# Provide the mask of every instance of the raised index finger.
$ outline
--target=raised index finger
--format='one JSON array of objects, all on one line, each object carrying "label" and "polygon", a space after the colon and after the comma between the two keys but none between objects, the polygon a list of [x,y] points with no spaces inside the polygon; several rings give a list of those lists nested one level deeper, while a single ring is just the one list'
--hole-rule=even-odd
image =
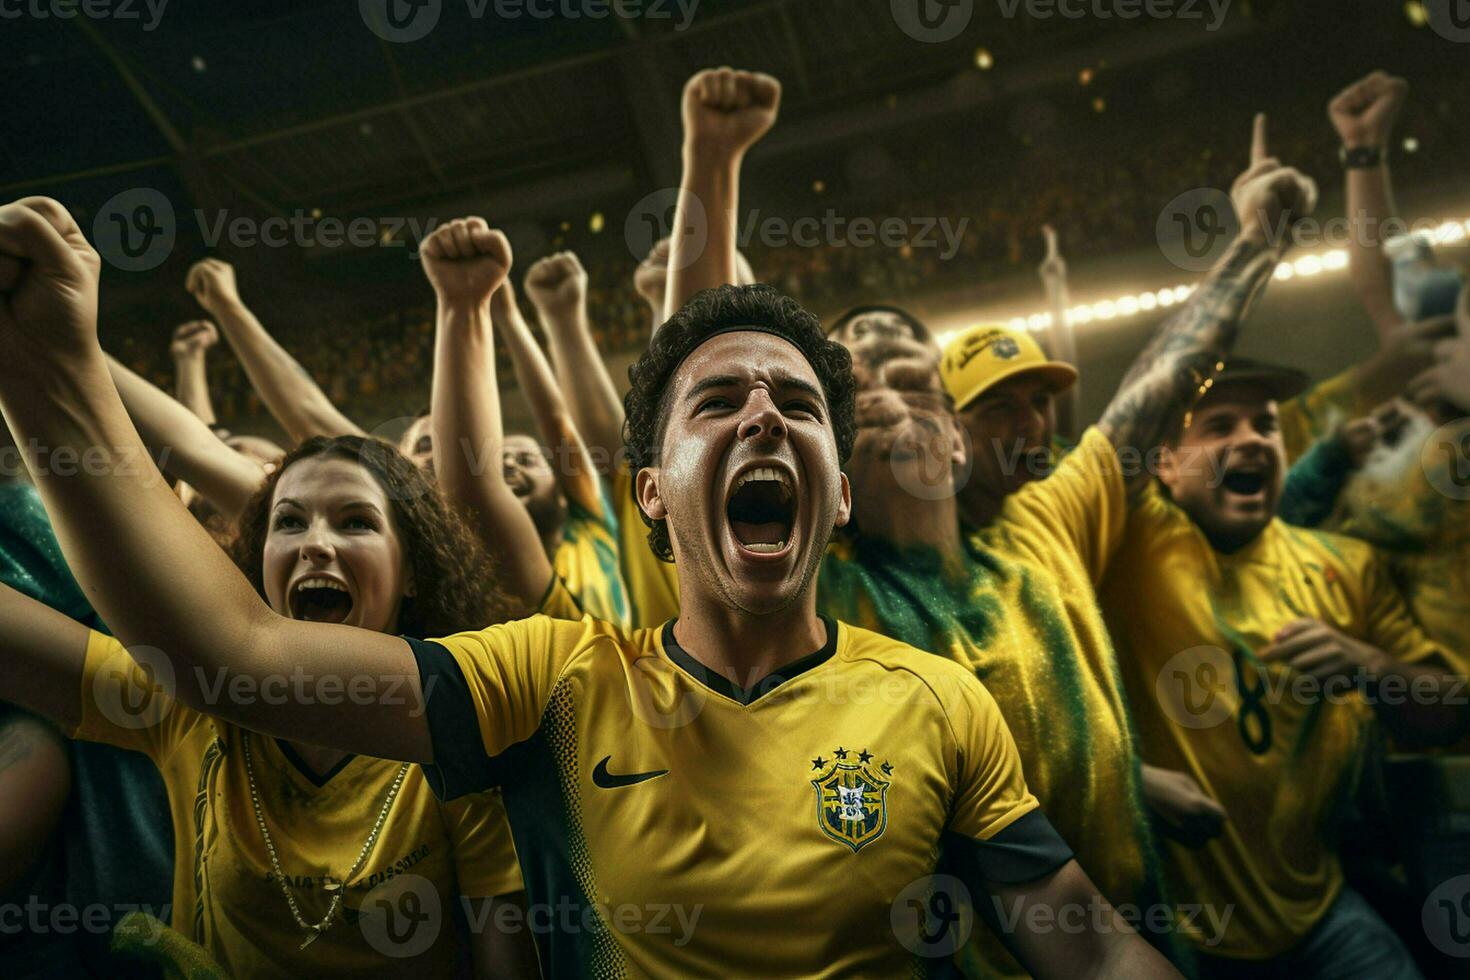
[{"label": "raised index finger", "polygon": [[1254,165],[1266,159],[1269,155],[1267,135],[1267,114],[1262,112],[1256,114],[1254,118],[1250,164]]}]

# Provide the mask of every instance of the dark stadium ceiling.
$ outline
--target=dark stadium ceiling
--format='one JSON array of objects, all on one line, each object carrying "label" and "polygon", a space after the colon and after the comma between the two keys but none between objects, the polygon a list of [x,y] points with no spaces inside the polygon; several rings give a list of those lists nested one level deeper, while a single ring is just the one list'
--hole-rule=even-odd
[{"label": "dark stadium ceiling", "polygon": [[[677,0],[640,0],[645,11],[666,10],[668,17],[546,19],[494,17],[496,0],[444,0],[437,28],[413,43],[388,43],[366,28],[356,0],[329,2],[204,3],[168,0],[155,23],[146,0],[88,0],[112,6],[112,18],[12,16],[0,21],[0,78],[9,97],[0,130],[0,191],[10,194],[67,189],[84,199],[100,195],[128,174],[162,171],[196,202],[242,199],[274,214],[319,207],[344,215],[449,198],[489,184],[501,187],[614,162],[661,187],[676,176],[679,87],[698,68],[726,64],[773,72],[786,83],[783,119],[803,119],[814,139],[835,127],[850,129],[865,102],[926,90],[973,69],[978,45],[1011,65],[1118,38],[1120,21],[1004,17],[1001,3],[978,3],[966,31],[946,43],[918,43],[900,31],[888,0],[700,0],[686,30]],[[5,11],[45,9],[59,0],[4,0]],[[1169,32],[1130,25],[1129,49],[1147,50],[1140,31]],[[515,0],[555,7],[586,0]]]}]

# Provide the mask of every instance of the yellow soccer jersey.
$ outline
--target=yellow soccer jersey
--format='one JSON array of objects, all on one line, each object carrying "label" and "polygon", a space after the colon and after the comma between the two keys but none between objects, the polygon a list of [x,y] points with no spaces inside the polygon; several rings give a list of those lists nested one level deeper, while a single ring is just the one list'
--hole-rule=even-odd
[{"label": "yellow soccer jersey", "polygon": [[[1462,420],[1437,428],[1423,417],[1412,420],[1393,447],[1379,447],[1346,483],[1333,513],[1321,527],[1366,541],[1384,553],[1394,579],[1416,619],[1431,637],[1455,651],[1470,650],[1470,511],[1470,482],[1466,478],[1466,447],[1470,445],[1470,421]],[[1359,398],[1352,370],[1322,383],[1308,393],[1282,406],[1283,432],[1289,435],[1288,447],[1293,456],[1329,434],[1344,420],[1363,416],[1374,409]]]},{"label": "yellow soccer jersey", "polygon": [[654,628],[679,614],[679,592],[675,566],[654,556],[647,539],[648,528],[643,519],[632,489],[632,476],[626,465],[619,463],[614,472],[612,493],[619,522],[620,555],[625,580],[629,589],[632,617],[631,624],[637,628]]},{"label": "yellow soccer jersey", "polygon": [[[895,927],[923,903],[909,900],[943,867],[978,889],[980,880],[1022,882],[1046,875],[1071,857],[1026,788],[1013,743],[992,698],[966,669],[884,637],[828,620],[826,645],[744,692],[706,669],[674,641],[674,627],[626,632],[588,618],[572,623],[541,616],[435,641],[412,641],[424,685],[436,685],[427,705],[436,764],[426,768],[435,791],[447,797],[502,784],[535,922],[540,913],[555,921],[537,936],[546,976],[919,976],[953,970],[949,956],[924,959],[928,946],[901,942]],[[916,938],[932,944],[944,936],[939,927]]]},{"label": "yellow soccer jersey", "polygon": [[1357,369],[1353,368],[1319,383],[1300,395],[1279,405],[1279,424],[1289,461],[1298,458],[1319,439],[1332,433],[1344,423],[1370,414],[1377,406],[1367,401],[1361,396],[1357,382]]},{"label": "yellow soccer jersey", "polygon": [[[214,720],[172,700],[159,690],[159,676],[140,667],[117,640],[94,631],[88,645],[82,687],[83,719],[72,736],[144,752],[160,767],[169,797],[175,843],[172,927],[205,948],[228,975],[241,978],[291,976],[450,977],[462,969],[469,951],[456,939],[456,918],[465,915],[460,896],[481,898],[521,891],[521,881],[500,794],[481,793],[447,804],[435,799],[419,767],[410,766],[371,855],[349,882],[335,923],[304,949],[298,948],[308,935],[297,924],[275,877],[253,808],[243,752],[247,739],[260,805],[282,869],[305,921],[317,924],[326,914],[339,879],[355,863],[402,765],[353,755],[324,777],[306,768],[287,744]],[[256,696],[288,696],[292,679],[273,694],[263,686]]]},{"label": "yellow soccer jersey", "polygon": [[1227,810],[1222,836],[1198,849],[1169,844],[1166,859],[1178,900],[1234,909],[1222,937],[1191,936],[1210,954],[1256,959],[1278,955],[1303,938],[1336,897],[1343,881],[1331,840],[1332,824],[1354,789],[1373,714],[1360,695],[1339,687],[1325,691],[1280,664],[1265,665],[1258,657],[1282,627],[1299,618],[1315,618],[1381,648],[1402,661],[1427,663],[1458,672],[1457,662],[1421,632],[1369,546],[1350,538],[1292,527],[1277,519],[1243,550],[1226,556],[1215,551],[1186,514],[1155,489],[1133,510],[1127,535],[1100,593],[1119,653],[1145,762],[1187,772]]},{"label": "yellow soccer jersey", "polygon": [[[1103,895],[1116,905],[1163,907],[1162,871],[1141,795],[1140,773],[1122,681],[1094,588],[1121,539],[1128,509],[1117,454],[1105,436],[1093,427],[1048,479],[1031,483],[1009,498],[998,520],[983,532],[967,534],[966,551],[957,568],[944,568],[935,554],[897,552],[877,541],[844,539],[829,549],[818,583],[822,611],[950,658],[972,670],[994,696],[1015,739],[1029,787]],[[1021,968],[992,936],[979,936],[975,951],[987,976],[1016,976]]]},{"label": "yellow soccer jersey", "polygon": [[574,502],[570,503],[561,541],[553,556],[553,569],[584,611],[596,618],[618,623],[628,623],[630,615],[627,592],[619,560],[619,521],[612,502],[608,499],[603,482],[598,480],[602,517],[592,514]]}]

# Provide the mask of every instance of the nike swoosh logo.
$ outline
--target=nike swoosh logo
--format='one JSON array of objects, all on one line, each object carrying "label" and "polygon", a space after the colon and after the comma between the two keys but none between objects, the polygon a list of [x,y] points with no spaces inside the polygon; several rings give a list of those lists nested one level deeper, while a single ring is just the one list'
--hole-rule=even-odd
[{"label": "nike swoosh logo", "polygon": [[593,770],[592,776],[593,784],[601,788],[609,789],[632,785],[650,780],[667,774],[670,770],[664,769],[639,773],[615,774],[608,772],[609,755],[601,760]]}]

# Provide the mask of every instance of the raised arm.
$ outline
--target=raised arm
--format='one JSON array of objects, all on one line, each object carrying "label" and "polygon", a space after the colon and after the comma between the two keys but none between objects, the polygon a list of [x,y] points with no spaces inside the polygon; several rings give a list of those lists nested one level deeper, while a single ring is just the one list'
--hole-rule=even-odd
[{"label": "raised arm", "polygon": [[553,456],[553,467],[561,490],[568,498],[593,515],[602,515],[599,479],[552,369],[520,311],[511,281],[507,279],[491,298],[491,311],[493,327],[499,331],[509,353],[520,388],[530,406],[542,442]]},{"label": "raised arm", "polygon": [[[1060,253],[1056,230],[1050,225],[1044,225],[1043,230],[1046,242],[1046,255],[1038,270],[1045,289],[1051,324],[1038,338],[1048,358],[1080,367],[1075,338],[1075,332],[1067,313],[1071,305],[1066,264]],[[1080,434],[1081,404],[1081,376],[1077,381],[1056,399],[1057,432],[1066,439],[1075,440]]]},{"label": "raised arm", "polygon": [[[1344,89],[1328,104],[1328,115],[1341,140],[1349,164],[1346,169],[1346,206],[1350,230],[1348,248],[1350,279],[1361,303],[1384,338],[1404,323],[1394,304],[1391,266],[1383,253],[1384,224],[1397,219],[1388,160],[1389,144],[1396,119],[1408,91],[1407,82],[1377,70]],[[1355,155],[1376,155],[1376,163],[1352,160]]]},{"label": "raised arm", "polygon": [[195,413],[108,355],[106,364],[117,390],[134,424],[161,467],[174,477],[188,483],[223,515],[233,521],[262,484],[266,474],[259,464],[230,448]]},{"label": "raised arm", "polygon": [[[575,427],[585,441],[598,471],[610,474],[622,447],[623,403],[592,337],[587,310],[587,275],[574,252],[563,252],[540,259],[531,266],[524,280],[525,291],[536,309],[547,336],[551,365]],[[526,378],[517,361],[517,372],[522,378],[524,391]],[[511,347],[512,358],[516,357],[516,346]]]},{"label": "raised arm", "polygon": [[[0,346],[0,407],[18,444],[39,446],[53,461],[60,452],[92,463],[64,473],[35,453],[26,460],[57,532],[67,562],[108,627],[128,646],[148,645],[164,653],[173,669],[178,699],[189,706],[264,733],[381,758],[432,761],[416,662],[406,640],[340,625],[292,621],[274,614],[168,487],[146,452],[114,386],[96,336],[99,259],[68,212],[55,200],[33,197],[0,207]],[[335,682],[340,692],[351,680],[358,695],[279,704],[277,698],[235,697],[230,683],[241,677],[249,690],[294,690],[287,680],[299,674]]]},{"label": "raised arm", "polygon": [[[1142,459],[1176,429],[1198,396],[1201,386],[1234,346],[1239,326],[1269,278],[1290,240],[1272,241],[1279,230],[1312,213],[1317,197],[1316,183],[1293,168],[1284,167],[1267,154],[1265,115],[1256,116],[1250,167],[1235,180],[1231,196],[1242,227],[1227,252],[1177,313],[1168,318],[1130,368],[1098,424],[1119,452]],[[1148,467],[1130,467],[1125,477],[1130,498],[1136,499],[1150,483]]]},{"label": "raised arm", "polygon": [[306,371],[267,331],[239,296],[234,267],[218,259],[205,259],[191,268],[186,283],[188,290],[219,325],[254,388],[273,416],[295,443],[317,436],[364,435],[363,431],[340,412]]},{"label": "raised arm", "polygon": [[490,310],[491,296],[505,281],[511,265],[511,249],[503,234],[489,228],[483,219],[474,217],[442,224],[424,242],[419,255],[437,299],[435,351],[431,408],[434,470],[445,496],[467,516],[491,553],[499,556],[507,588],[535,609],[543,598],[552,575],[551,565],[530,515],[506,483],[502,463],[504,435],[496,373],[493,329]]},{"label": "raised arm", "polygon": [[781,97],[781,84],[769,75],[723,68],[698,72],[685,84],[682,105],[684,131],[683,170],[671,240],[668,281],[663,317],[665,321],[699,290],[737,282],[738,274],[736,222],[738,218],[740,172],[745,153],[775,124]]},{"label": "raised arm", "polygon": [[197,320],[183,324],[175,330],[169,350],[175,365],[175,398],[209,426],[215,425],[217,420],[210,398],[206,368],[206,355],[208,350],[217,344],[219,337],[215,326],[207,320]]}]

